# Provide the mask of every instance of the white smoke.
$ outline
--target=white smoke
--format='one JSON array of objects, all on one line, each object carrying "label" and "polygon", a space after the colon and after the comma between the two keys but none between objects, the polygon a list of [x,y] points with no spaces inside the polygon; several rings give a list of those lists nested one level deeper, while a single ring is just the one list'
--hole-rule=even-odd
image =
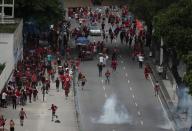
[{"label": "white smoke", "polygon": [[[166,113],[164,109],[163,112],[163,116],[165,119],[164,124],[157,126],[162,129],[171,130],[173,126],[173,124],[169,119],[167,113],[167,111]],[[163,106],[163,108],[164,108],[164,107]]]},{"label": "white smoke", "polygon": [[100,116],[98,120],[94,120],[94,122],[98,123],[107,124],[120,124],[131,123],[131,118],[128,113],[127,108],[126,110],[125,106],[118,104],[117,99],[118,98],[114,95],[113,95],[109,97],[106,101],[103,108],[103,114]]}]

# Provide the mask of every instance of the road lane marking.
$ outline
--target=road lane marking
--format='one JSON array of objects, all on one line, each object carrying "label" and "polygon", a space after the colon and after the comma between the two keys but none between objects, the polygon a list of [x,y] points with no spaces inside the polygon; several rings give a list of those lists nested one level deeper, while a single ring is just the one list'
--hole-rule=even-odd
[{"label": "road lane marking", "polygon": [[123,63],[123,61],[120,62]]},{"label": "road lane marking", "polygon": [[135,101],[135,106],[138,107],[138,105]]},{"label": "road lane marking", "polygon": [[107,98],[107,94],[105,92],[105,98]]},{"label": "road lane marking", "polygon": [[132,87],[130,87],[131,92],[132,91]]},{"label": "road lane marking", "polygon": [[143,120],[140,121],[141,125],[145,124],[143,122]]},{"label": "road lane marking", "polygon": [[141,112],[139,111],[137,112],[138,116],[141,116]]},{"label": "road lane marking", "polygon": [[103,86],[103,89],[106,90],[105,86]]},{"label": "road lane marking", "polygon": [[128,80],[128,83],[130,83],[130,80]]},{"label": "road lane marking", "polygon": [[125,70],[126,69],[124,65],[123,69]]},{"label": "road lane marking", "polygon": [[104,80],[101,80],[103,85],[104,81]]},{"label": "road lane marking", "polygon": [[[168,114],[166,110],[165,109],[160,97],[159,96],[158,94],[158,98],[162,108],[167,117],[167,119],[169,122],[170,124],[171,122],[171,127],[173,131],[175,131],[175,129],[173,125],[173,124],[168,117]],[[153,87],[154,87],[154,84],[152,80],[151,75],[149,75],[149,77]]]},{"label": "road lane marking", "polygon": [[115,131],[115,129],[112,130]]},{"label": "road lane marking", "polygon": [[126,73],[125,75],[127,78],[128,74],[128,73]]}]

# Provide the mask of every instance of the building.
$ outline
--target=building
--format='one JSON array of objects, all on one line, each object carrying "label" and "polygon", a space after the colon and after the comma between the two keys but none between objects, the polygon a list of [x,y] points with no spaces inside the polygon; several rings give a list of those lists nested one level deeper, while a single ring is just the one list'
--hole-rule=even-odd
[{"label": "building", "polygon": [[2,89],[9,78],[19,59],[21,59],[23,55],[23,37],[22,33],[23,29],[23,20],[15,19],[14,20],[12,19],[10,23],[0,23],[0,64],[5,63],[5,67],[3,71],[0,75],[0,90]]}]

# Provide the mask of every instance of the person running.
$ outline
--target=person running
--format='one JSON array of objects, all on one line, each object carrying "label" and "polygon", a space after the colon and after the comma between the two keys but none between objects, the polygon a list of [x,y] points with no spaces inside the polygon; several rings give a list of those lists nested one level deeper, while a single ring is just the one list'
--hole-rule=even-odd
[{"label": "person running", "polygon": [[20,125],[23,126],[24,122],[24,118],[28,118],[27,117],[26,113],[23,108],[22,107],[19,113],[20,121]]},{"label": "person running", "polygon": [[57,92],[59,92],[59,88],[60,82],[58,78],[58,76],[56,80],[55,79],[56,87]]},{"label": "person running", "polygon": [[109,70],[107,68],[107,70],[105,74],[106,78],[105,82],[109,84],[110,80],[110,76],[111,74]]},{"label": "person running", "polygon": [[86,81],[87,81],[85,76],[83,75],[81,81],[81,85],[83,91]]},{"label": "person running", "polygon": [[0,120],[0,126],[4,127],[3,128],[3,131],[4,131],[4,128],[6,120],[3,116],[4,115],[1,115]]},{"label": "person running", "polygon": [[146,79],[150,78],[149,77],[150,70],[149,67],[150,69],[149,65],[146,64],[144,70],[144,74]]},{"label": "person running", "polygon": [[117,60],[112,60],[111,62],[111,66],[114,72],[115,70],[116,72],[117,64]]},{"label": "person running", "polygon": [[80,72],[79,71],[78,78],[77,84],[79,87],[79,82],[81,81],[83,74]]},{"label": "person running", "polygon": [[13,120],[10,120],[10,124],[9,122],[10,127],[10,131],[14,131],[15,127],[14,129],[15,124]]},{"label": "person running", "polygon": [[57,118],[59,116],[56,115],[56,111],[58,108],[56,105],[52,104],[50,109],[48,109],[52,111],[52,121],[54,121],[55,116]]},{"label": "person running", "polygon": [[157,80],[154,87],[155,95],[155,96],[159,95],[160,87],[159,82]]}]

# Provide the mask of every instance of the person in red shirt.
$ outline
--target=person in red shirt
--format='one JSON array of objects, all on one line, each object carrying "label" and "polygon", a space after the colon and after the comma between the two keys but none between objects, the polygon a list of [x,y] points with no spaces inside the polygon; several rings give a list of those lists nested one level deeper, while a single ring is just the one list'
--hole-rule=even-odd
[{"label": "person in red shirt", "polygon": [[146,64],[144,70],[144,74],[146,79],[148,79],[150,71],[150,69],[149,65]]},{"label": "person in red shirt", "polygon": [[105,82],[109,84],[110,78],[110,74],[111,76],[110,70],[109,72],[108,68],[105,74],[106,78]]},{"label": "person in red shirt", "polygon": [[55,116],[57,118],[59,116],[56,115],[56,111],[58,108],[56,105],[52,104],[50,109],[48,109],[52,111],[52,120],[53,122]]},{"label": "person in red shirt", "polygon": [[155,96],[158,96],[159,95],[160,87],[159,82],[157,80],[154,86]]},{"label": "person in red shirt", "polygon": [[65,93],[66,99],[67,99],[70,89],[70,85],[71,87],[70,83],[71,79],[69,75],[67,75],[69,74],[65,75],[64,86]]},{"label": "person in red shirt", "polygon": [[115,70],[116,72],[117,64],[117,60],[113,60],[112,59],[111,66],[114,72]]}]

